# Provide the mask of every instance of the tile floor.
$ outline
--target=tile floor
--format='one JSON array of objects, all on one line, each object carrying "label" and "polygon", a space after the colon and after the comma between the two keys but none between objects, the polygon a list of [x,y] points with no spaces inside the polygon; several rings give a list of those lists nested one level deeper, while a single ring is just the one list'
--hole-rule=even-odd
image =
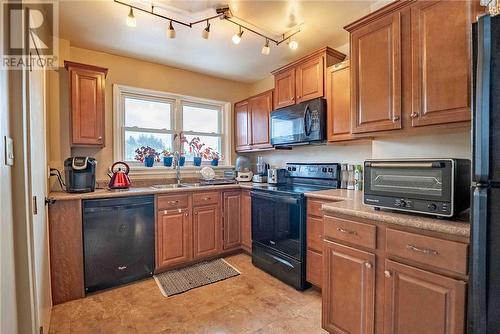
[{"label": "tile floor", "polygon": [[304,292],[299,292],[253,266],[249,255],[239,254],[225,259],[241,272],[240,276],[189,291],[185,293],[167,298],[162,295],[153,279],[149,279],[125,286],[94,294],[86,298],[55,306],[52,312],[50,332],[56,334],[76,333],[81,334],[90,333],[94,334],[101,333],[195,333],[218,334],[241,333],[284,333],[288,334],[301,333],[313,334],[326,332],[321,329],[321,299],[319,290],[309,289]]}]

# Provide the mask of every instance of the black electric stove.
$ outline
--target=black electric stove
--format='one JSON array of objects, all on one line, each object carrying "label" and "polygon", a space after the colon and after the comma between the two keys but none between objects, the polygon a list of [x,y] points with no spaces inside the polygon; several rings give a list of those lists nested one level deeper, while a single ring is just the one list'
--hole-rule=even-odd
[{"label": "black electric stove", "polygon": [[306,269],[306,202],[305,193],[313,191],[338,188],[340,183],[340,165],[335,163],[331,164],[313,164],[296,163],[287,165],[287,174],[286,183],[282,184],[264,186],[253,189],[251,193],[252,201],[252,261],[254,265],[298,289],[303,290],[309,286],[305,279]]}]

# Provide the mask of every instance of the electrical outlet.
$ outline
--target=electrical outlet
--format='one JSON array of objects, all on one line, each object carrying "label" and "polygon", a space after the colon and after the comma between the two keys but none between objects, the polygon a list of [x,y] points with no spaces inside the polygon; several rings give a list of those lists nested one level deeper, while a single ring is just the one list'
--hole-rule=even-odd
[{"label": "electrical outlet", "polygon": [[4,138],[5,158],[5,165],[9,166],[13,166],[14,162],[14,152],[13,139],[9,137],[5,136]]}]

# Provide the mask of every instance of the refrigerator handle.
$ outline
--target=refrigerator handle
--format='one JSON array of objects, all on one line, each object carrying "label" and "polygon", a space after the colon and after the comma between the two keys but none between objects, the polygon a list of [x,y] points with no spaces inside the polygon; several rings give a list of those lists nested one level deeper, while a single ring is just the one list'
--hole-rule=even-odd
[{"label": "refrigerator handle", "polygon": [[490,75],[491,43],[491,20],[490,16],[484,16],[478,19],[477,30],[477,62],[475,96],[475,113],[474,117],[475,125],[473,142],[474,144],[474,181],[479,182],[487,182],[489,178],[489,164],[490,110]]}]

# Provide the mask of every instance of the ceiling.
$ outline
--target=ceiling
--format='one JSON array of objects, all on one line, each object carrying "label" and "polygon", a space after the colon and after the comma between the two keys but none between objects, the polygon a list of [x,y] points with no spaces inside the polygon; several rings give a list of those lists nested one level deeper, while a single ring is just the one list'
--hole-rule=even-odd
[{"label": "ceiling", "polygon": [[[231,37],[237,30],[236,26],[223,20],[218,19],[211,21],[211,34],[208,40],[201,39],[201,32],[206,25],[202,24],[189,28],[173,24],[177,33],[176,39],[168,39],[165,32],[168,22],[163,19],[136,10],[137,27],[133,28],[126,26],[125,21],[129,8],[111,0],[99,1],[72,1],[59,2],[60,14],[59,20],[60,38],[70,40],[70,45],[135,58],[244,82],[254,82],[264,78],[273,70],[289,62],[324,46],[338,47],[348,42],[348,35],[342,27],[368,13],[373,1],[226,1],[222,0],[162,1],[155,0],[154,5],[159,13],[188,23],[215,14],[215,8],[224,5],[229,5],[234,16],[250,23],[261,32],[276,38],[282,34],[300,27],[301,31],[294,39],[299,42],[299,48],[294,51],[290,50],[285,43],[277,47],[271,44],[271,54],[267,56],[260,55],[265,39],[246,31],[239,46],[231,43]],[[143,0],[121,0],[148,9],[152,2]]]}]

